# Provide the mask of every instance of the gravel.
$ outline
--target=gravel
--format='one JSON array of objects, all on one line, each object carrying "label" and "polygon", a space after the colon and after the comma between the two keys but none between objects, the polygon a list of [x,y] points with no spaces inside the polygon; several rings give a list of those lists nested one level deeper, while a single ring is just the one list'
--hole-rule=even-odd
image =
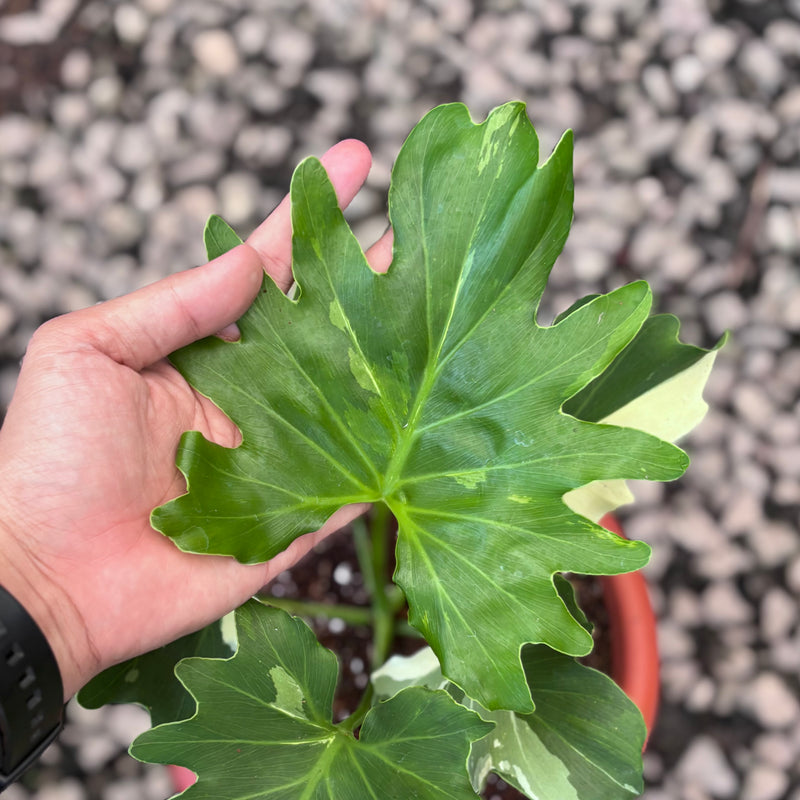
[{"label": "gravel", "polygon": [[[349,0],[345,2],[122,0],[8,0],[0,5],[0,413],[11,397],[21,356],[32,331],[48,317],[123,293],[203,259],[201,230],[208,214],[219,211],[246,233],[279,201],[297,161],[347,136],[359,136],[373,148],[375,165],[366,190],[347,215],[366,245],[385,228],[385,197],[391,165],[404,136],[424,112],[441,101],[464,100],[476,118],[512,97],[526,100],[546,154],[567,126],[575,128],[576,219],[541,312],[546,321],[579,296],[645,277],[656,291],[658,308],[683,318],[683,339],[709,346],[727,330],[733,334],[707,390],[710,415],[685,443],[695,462],[683,480],[665,487],[636,488],[641,502],[622,514],[628,533],[651,541],[655,553],[648,571],[661,626],[665,686],[660,719],[646,758],[647,799],[800,800],[800,613],[800,416],[800,4],[795,0],[638,0],[481,0]],[[118,708],[89,713],[70,704],[68,728],[35,773],[5,794],[8,800],[165,797],[170,791],[164,770],[134,763],[123,752],[142,719],[120,721]]]}]

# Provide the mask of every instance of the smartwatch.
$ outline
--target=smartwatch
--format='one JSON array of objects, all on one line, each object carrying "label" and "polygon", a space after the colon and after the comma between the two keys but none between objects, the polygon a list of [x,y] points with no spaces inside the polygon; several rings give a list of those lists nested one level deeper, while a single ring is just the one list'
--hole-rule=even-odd
[{"label": "smartwatch", "polygon": [[63,726],[63,688],[59,669],[54,655],[44,635],[31,617],[13,596],[0,585],[0,792],[24,773],[56,737]]}]

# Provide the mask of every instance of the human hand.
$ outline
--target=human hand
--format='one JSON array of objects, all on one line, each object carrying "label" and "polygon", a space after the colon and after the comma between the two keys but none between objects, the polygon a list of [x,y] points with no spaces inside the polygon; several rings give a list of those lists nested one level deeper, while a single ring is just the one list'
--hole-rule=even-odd
[{"label": "human hand", "polygon": [[[279,573],[292,565],[323,537],[362,512],[364,505],[342,508],[320,531],[299,538],[284,552],[264,565],[245,566],[230,558],[183,553],[148,524],[151,509],[185,492],[185,482],[174,462],[181,433],[194,429],[223,446],[237,446],[239,430],[215,405],[192,389],[164,357],[194,340],[220,332],[226,338],[236,338],[232,324],[255,299],[265,269],[285,291],[291,282],[291,226],[288,197],[245,243],[209,264],[172,276],[129,295],[49,321],[33,335],[0,436],[0,583],[22,603],[46,635],[60,667],[66,700],[100,670],[205,626],[241,604]],[[322,157],[343,207],[348,204],[365,180],[371,162],[368,150],[359,142],[345,140]],[[374,268],[385,269],[392,254],[388,235],[367,253]]]}]

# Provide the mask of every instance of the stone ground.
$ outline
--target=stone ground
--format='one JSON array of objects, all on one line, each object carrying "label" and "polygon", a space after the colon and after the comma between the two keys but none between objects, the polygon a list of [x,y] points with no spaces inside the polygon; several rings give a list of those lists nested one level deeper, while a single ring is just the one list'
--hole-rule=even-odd
[{"label": "stone ground", "polygon": [[[800,621],[800,418],[800,2],[796,0],[426,0],[271,0],[88,2],[77,0],[0,0],[0,407],[8,403],[29,335],[44,319],[124,292],[202,260],[201,231],[208,213],[218,212],[246,233],[282,196],[297,160],[350,135],[364,139],[376,154],[372,177],[348,214],[365,243],[382,233],[390,166],[405,135],[424,112],[441,101],[463,100],[477,119],[506,99],[524,99],[547,152],[567,126],[575,130],[576,215],[572,235],[554,273],[546,307],[561,310],[578,296],[645,277],[656,293],[659,310],[675,312],[684,320],[684,340],[710,346],[727,329],[733,334],[708,387],[709,416],[687,443],[694,463],[682,482],[637,488],[640,503],[623,514],[629,535],[651,542],[655,553],[648,571],[659,616],[663,667],[663,708],[646,757],[647,800],[800,800]],[[170,793],[164,770],[141,767],[123,754],[126,744],[147,722],[135,707],[89,712],[70,706],[70,723],[37,772],[5,794],[11,800],[164,798]]]}]

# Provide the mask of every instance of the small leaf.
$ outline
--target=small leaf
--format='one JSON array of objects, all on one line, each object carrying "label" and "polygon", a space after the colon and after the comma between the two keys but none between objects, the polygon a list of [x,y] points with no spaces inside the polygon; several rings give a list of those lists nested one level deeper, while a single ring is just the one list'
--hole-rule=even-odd
[{"label": "small leaf", "polygon": [[335,656],[318,644],[306,624],[282,611],[251,601],[236,612],[239,648],[229,660],[190,659],[181,663],[176,671],[197,702],[197,711],[191,719],[155,728],[139,737],[132,746],[133,756],[145,761],[183,765],[198,774],[198,780],[182,797],[212,800],[340,800],[344,798],[406,798],[467,800],[475,797],[465,769],[471,742],[490,732],[492,726],[453,701],[445,692],[411,688],[370,709],[357,738],[332,722],[332,702],[338,671]]},{"label": "small leaf", "polygon": [[568,579],[558,574],[554,576],[554,583],[559,595],[572,616],[591,634],[594,627],[593,623],[589,620],[583,610],[579,606],[575,587]]},{"label": "small leaf", "polygon": [[420,686],[434,690],[446,688],[449,682],[442,674],[441,667],[435,654],[431,648],[425,647],[410,656],[393,655],[380,667],[371,674],[371,682],[378,697],[388,699],[403,689],[413,686]]},{"label": "small leaf", "polygon": [[427,647],[410,657],[395,656],[371,676],[379,698],[416,685],[445,688],[464,705],[496,725],[491,734],[473,744],[469,761],[472,784],[476,791],[482,791],[490,772],[494,772],[533,800],[630,800],[642,792],[642,750],[645,733],[644,723],[638,709],[608,677],[542,645],[527,646],[522,654],[526,675],[536,707],[532,714],[519,714],[509,711],[489,711],[448,683],[435,664],[435,655]]},{"label": "small leaf", "polygon": [[487,774],[490,769],[531,798],[542,800],[629,800],[643,792],[641,754],[646,732],[640,712],[610,678],[542,645],[526,647],[522,657],[536,709],[533,714],[521,715],[508,712],[480,712],[482,717],[497,723],[492,735],[474,745],[471,757],[473,775]]},{"label": "small leaf", "polygon": [[95,709],[107,704],[135,703],[150,711],[152,725],[184,719],[191,716],[195,709],[195,701],[175,676],[174,670],[177,663],[186,657],[228,658],[235,649],[223,631],[223,619],[195,633],[181,638],[172,643],[104,670],[79,691],[77,698],[80,704],[86,708]]},{"label": "small leaf", "polygon": [[644,426],[636,429],[647,430],[651,424],[669,440],[677,439],[699,422],[706,410],[700,395],[716,353],[726,342],[726,335],[710,350],[680,342],[678,338],[680,323],[674,315],[660,314],[647,320],[638,334],[606,370],[565,404],[565,411],[587,421],[609,420],[616,412],[657,388],[686,373],[701,360],[705,365],[698,375],[692,374],[680,394],[672,394],[673,404],[663,403],[650,413],[642,415]]},{"label": "small leaf", "polygon": [[204,231],[204,240],[207,256],[209,260],[215,259],[242,243],[241,239],[231,227],[220,217],[216,215],[212,215],[207,222]]},{"label": "small leaf", "polygon": [[[648,319],[633,341],[626,347],[604,373],[565,404],[565,411],[583,420],[634,428],[668,441],[677,441],[695,427],[705,415],[707,407],[702,395],[717,353],[728,337],[724,336],[709,350],[682,343],[678,340],[679,322],[673,315],[658,315]],[[624,480],[594,482],[566,493],[563,500],[574,511],[596,522],[610,511],[634,499]]]}]

